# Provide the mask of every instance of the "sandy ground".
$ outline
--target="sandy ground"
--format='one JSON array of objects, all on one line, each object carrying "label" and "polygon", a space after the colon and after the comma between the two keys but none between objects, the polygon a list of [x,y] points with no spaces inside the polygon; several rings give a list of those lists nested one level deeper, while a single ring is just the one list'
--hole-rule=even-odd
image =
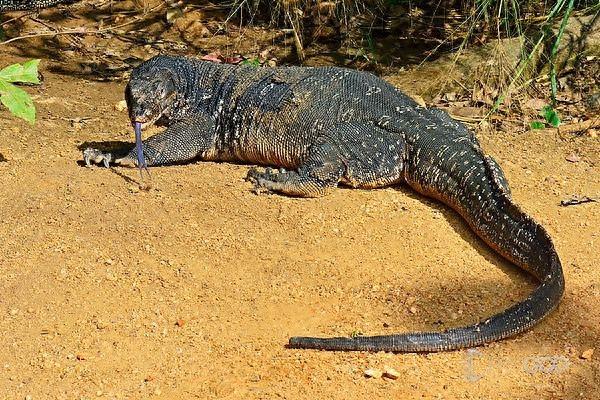
[{"label": "sandy ground", "polygon": [[[289,335],[348,335],[354,332],[381,334],[412,330],[439,329],[475,322],[520,300],[533,289],[536,283],[483,245],[452,210],[402,187],[368,191],[341,189],[322,199],[299,199],[253,194],[244,179],[248,166],[223,163],[198,163],[152,169],[153,189],[140,192],[135,169],[84,168],[81,161],[81,146],[133,141],[126,114],[113,108],[122,98],[123,82],[102,83],[50,72],[51,61],[43,60],[44,86],[28,88],[38,104],[38,120],[34,128],[11,117],[4,108],[0,115],[0,397],[10,399],[148,398],[307,399],[420,398],[429,399],[600,399],[600,273],[598,265],[600,213],[599,202],[561,208],[560,201],[573,195],[600,195],[600,149],[599,138],[550,135],[541,131],[518,134],[487,132],[479,134],[484,148],[500,162],[511,184],[515,200],[549,230],[563,262],[567,286],[562,304],[548,319],[525,334],[473,350],[437,354],[341,353],[285,349]],[[394,367],[402,376],[397,380],[365,378],[366,368]],[[575,152],[581,159],[575,164],[564,159]],[[580,357],[589,348],[597,351],[589,359]],[[9,55],[2,62],[23,61]]]}]

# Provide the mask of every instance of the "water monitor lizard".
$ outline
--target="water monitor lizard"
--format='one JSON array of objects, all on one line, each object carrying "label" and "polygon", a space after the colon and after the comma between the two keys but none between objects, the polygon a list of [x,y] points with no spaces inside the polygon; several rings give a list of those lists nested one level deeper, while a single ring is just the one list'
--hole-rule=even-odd
[{"label": "water monitor lizard", "polygon": [[9,11],[24,11],[40,9],[53,6],[58,4],[65,3],[65,4],[72,3],[79,0],[0,0],[0,12]]},{"label": "water monitor lizard", "polygon": [[[274,68],[225,65],[178,57],[158,56],[147,61],[134,69],[126,89],[126,98],[132,124],[155,124],[167,126],[163,132],[145,140],[142,160],[151,166],[182,162],[194,159],[234,161],[281,167],[279,171],[250,169],[248,176],[257,189],[294,196],[316,197],[324,195],[341,183],[356,188],[375,188],[405,182],[420,193],[438,199],[455,209],[478,235],[502,256],[535,276],[541,283],[530,296],[506,310],[478,323],[441,332],[421,332],[392,335],[331,338],[293,337],[289,339],[289,347],[322,349],[415,352],[432,352],[475,346],[511,336],[524,331],[540,321],[556,307],[564,291],[564,280],[560,261],[548,233],[512,201],[507,181],[497,163],[483,152],[476,138],[464,125],[453,120],[443,111],[422,107],[391,85],[369,73],[334,67],[311,68],[293,67]],[[117,160],[117,164],[139,164],[138,153],[135,147],[124,157]]]}]

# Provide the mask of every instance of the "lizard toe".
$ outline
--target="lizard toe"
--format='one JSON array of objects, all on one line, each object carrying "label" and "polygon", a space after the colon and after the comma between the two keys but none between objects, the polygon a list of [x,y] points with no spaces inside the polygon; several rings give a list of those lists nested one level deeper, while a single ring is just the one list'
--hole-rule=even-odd
[{"label": "lizard toe", "polygon": [[86,167],[90,167],[93,164],[101,164],[108,168],[110,167],[110,164],[113,160],[113,156],[110,152],[105,153],[97,149],[88,147],[83,152],[83,157]]},{"label": "lizard toe", "polygon": [[259,180],[272,180],[275,175],[272,168],[267,168],[263,171],[256,167],[252,167],[248,172],[245,180],[253,183],[258,185]]},{"label": "lizard toe", "polygon": [[269,187],[263,184],[264,180],[260,179],[255,183],[255,184],[252,190],[253,193],[258,195],[265,194],[270,194],[274,192],[268,188]]},{"label": "lizard toe", "polygon": [[137,161],[132,158],[128,155],[126,156],[115,160],[115,164],[122,166],[132,167],[136,167],[137,165]]},{"label": "lizard toe", "polygon": [[259,169],[257,167],[253,167],[248,170],[245,180],[249,182],[256,183],[258,178],[261,173]]}]

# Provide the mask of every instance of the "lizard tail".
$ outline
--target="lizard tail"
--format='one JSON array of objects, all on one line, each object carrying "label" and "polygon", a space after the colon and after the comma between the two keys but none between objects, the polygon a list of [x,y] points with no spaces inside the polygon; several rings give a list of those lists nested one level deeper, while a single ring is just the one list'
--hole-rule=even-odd
[{"label": "lizard tail", "polygon": [[289,339],[289,347],[311,349],[357,351],[425,352],[445,351],[477,346],[512,336],[525,331],[540,321],[556,307],[564,290],[564,280],[560,262],[551,242],[544,229],[538,226],[538,244],[545,247],[546,259],[548,263],[545,268],[547,272],[537,289],[523,301],[479,323],[464,327],[455,328],[442,332],[419,332],[393,335],[344,337],[335,338],[293,337]]},{"label": "lizard tail", "polygon": [[479,192],[487,206],[478,207],[473,205],[482,199],[470,200],[467,195],[452,198],[441,194],[449,191],[436,189],[431,186],[411,185],[421,192],[437,198],[450,205],[463,216],[476,233],[495,250],[509,260],[532,274],[541,282],[529,297],[498,314],[478,323],[468,326],[453,328],[440,332],[419,332],[377,336],[365,336],[330,338],[300,337],[289,338],[289,347],[294,348],[353,351],[430,352],[445,351],[477,346],[519,334],[536,324],[557,307],[564,291],[564,280],[561,264],[552,242],[545,229],[537,223],[512,202],[506,186],[502,187],[496,176],[493,160],[485,159],[486,169],[486,189]]}]

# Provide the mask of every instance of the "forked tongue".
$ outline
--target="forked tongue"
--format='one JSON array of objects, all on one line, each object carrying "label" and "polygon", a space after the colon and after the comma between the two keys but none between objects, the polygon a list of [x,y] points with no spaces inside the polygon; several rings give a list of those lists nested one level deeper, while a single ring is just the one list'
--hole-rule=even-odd
[{"label": "forked tongue", "polygon": [[140,122],[135,122],[134,125],[136,144],[137,162],[140,173],[141,180],[143,185],[144,177],[143,171],[145,170],[147,175],[150,180],[151,176],[146,163],[143,151],[142,139],[141,124]]}]

